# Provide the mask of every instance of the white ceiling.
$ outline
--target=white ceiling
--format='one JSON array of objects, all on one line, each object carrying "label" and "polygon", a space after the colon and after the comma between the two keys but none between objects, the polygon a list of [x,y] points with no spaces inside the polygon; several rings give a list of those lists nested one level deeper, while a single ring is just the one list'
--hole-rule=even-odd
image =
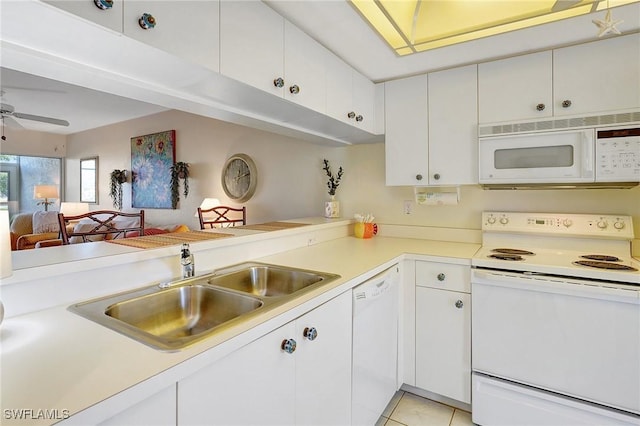
[{"label": "white ceiling", "polygon": [[[415,74],[570,44],[597,39],[597,29],[590,20],[603,19],[604,11],[577,18],[403,57],[398,57],[360,17],[353,7],[345,0],[263,0],[269,5],[318,41],[372,80],[378,82]],[[0,68],[0,85],[3,92],[2,103],[13,105],[16,112],[64,119],[70,122],[70,127],[64,127],[17,119],[24,128],[53,133],[70,134],[160,112],[165,108],[6,69]],[[639,31],[640,27],[640,2],[612,9],[614,19],[625,21],[617,27],[624,33]],[[513,0],[492,0],[497,1],[517,1]]]}]

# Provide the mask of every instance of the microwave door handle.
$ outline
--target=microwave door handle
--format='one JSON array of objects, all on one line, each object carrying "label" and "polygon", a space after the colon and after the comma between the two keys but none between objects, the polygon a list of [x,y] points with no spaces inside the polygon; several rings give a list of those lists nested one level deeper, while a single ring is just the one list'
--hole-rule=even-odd
[{"label": "microwave door handle", "polygon": [[595,147],[593,131],[585,131],[582,136],[583,156],[583,173],[584,177],[590,177],[595,179],[594,170],[594,145]]}]

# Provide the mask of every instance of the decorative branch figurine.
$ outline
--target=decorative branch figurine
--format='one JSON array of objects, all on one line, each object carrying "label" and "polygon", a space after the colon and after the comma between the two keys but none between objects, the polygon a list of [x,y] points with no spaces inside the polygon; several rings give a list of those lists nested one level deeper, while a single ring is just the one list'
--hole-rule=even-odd
[{"label": "decorative branch figurine", "polygon": [[328,159],[323,159],[324,165],[323,169],[326,173],[329,178],[327,183],[328,191],[329,195],[334,196],[342,178],[344,171],[342,167],[339,167],[337,175],[335,176],[333,175]]}]

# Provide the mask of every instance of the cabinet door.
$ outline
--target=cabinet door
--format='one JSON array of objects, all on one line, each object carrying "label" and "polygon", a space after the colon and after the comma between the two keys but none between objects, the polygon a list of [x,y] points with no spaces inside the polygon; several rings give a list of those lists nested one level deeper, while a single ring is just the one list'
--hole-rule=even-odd
[{"label": "cabinet door", "polygon": [[429,288],[416,287],[416,387],[466,403],[470,403],[471,399],[470,391],[471,387],[471,299],[469,294]]},{"label": "cabinet door", "polygon": [[490,123],[549,117],[553,115],[552,94],[552,55],[551,51],[537,53],[484,63],[478,65],[479,123]]},{"label": "cabinet door", "polygon": [[345,123],[353,124],[353,119],[347,115],[352,111],[353,87],[352,74],[353,70],[349,65],[330,52],[327,57],[326,66],[326,114]]},{"label": "cabinet door", "polygon": [[321,113],[325,113],[326,109],[325,102],[326,97],[325,66],[326,58],[328,53],[325,48],[299,29],[289,22],[285,20],[285,48],[284,52],[285,84],[284,97],[289,100]]},{"label": "cabinet door", "polygon": [[224,75],[281,97],[288,82],[284,81],[284,86],[280,88],[274,85],[274,80],[278,78],[284,79],[284,19],[272,9],[260,1],[239,1],[223,0],[220,4],[220,72]]},{"label": "cabinet door", "polygon": [[[219,15],[219,1],[179,0],[150,2],[143,0],[127,0],[124,5],[123,32],[128,36],[192,62],[202,65],[217,72],[219,68],[219,33],[218,29]],[[155,18],[156,24],[154,28],[144,29],[139,25],[138,20],[145,13],[151,14]]]},{"label": "cabinet door", "polygon": [[295,330],[294,323],[289,323],[249,344],[178,383],[178,424],[183,425],[273,425],[294,424],[295,360],[297,351],[290,355],[281,350],[282,341],[293,337]]},{"label": "cabinet door", "polygon": [[144,426],[148,425],[165,426],[176,425],[176,387],[175,384],[142,401],[122,412],[100,423],[100,426],[111,426],[122,425],[133,426],[137,425]]},{"label": "cabinet door", "polygon": [[113,6],[109,9],[104,10],[97,7],[93,1],[63,0],[44,0],[44,2],[52,5],[78,16],[118,32],[123,32],[123,0],[113,0]]},{"label": "cabinet door", "polygon": [[428,122],[427,99],[427,75],[421,75],[404,79],[392,81],[385,83],[385,123],[386,127],[385,144],[386,178],[386,184],[390,186],[397,185],[426,185],[428,181]]},{"label": "cabinet door", "polygon": [[428,90],[429,124],[428,128],[429,164],[429,185],[448,185],[477,184],[478,180],[478,141],[477,130],[478,126],[477,111],[477,65],[472,65],[464,67],[428,74]]},{"label": "cabinet door", "polygon": [[[296,353],[296,383],[295,424],[304,425],[342,425],[349,424],[351,419],[351,335],[352,307],[351,292],[347,292],[304,315],[296,320],[296,339],[298,346]],[[313,337],[313,329],[318,333],[314,340],[305,337],[305,328],[308,336]]]},{"label": "cabinet door", "polygon": [[354,124],[358,127],[370,132],[373,132],[375,125],[375,115],[374,111],[375,95],[375,85],[366,77],[353,69],[352,76],[353,95],[352,100],[353,111],[354,111],[356,115],[353,119]]},{"label": "cabinet door", "polygon": [[554,113],[558,116],[615,111],[640,108],[640,34],[632,34],[625,36],[612,38],[590,43],[555,50],[553,54],[554,74]]}]

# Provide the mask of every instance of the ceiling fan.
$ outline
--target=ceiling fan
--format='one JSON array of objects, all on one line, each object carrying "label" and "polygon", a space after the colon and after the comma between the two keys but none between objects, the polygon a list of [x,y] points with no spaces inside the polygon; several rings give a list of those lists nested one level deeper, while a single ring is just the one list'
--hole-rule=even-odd
[{"label": "ceiling fan", "polygon": [[13,119],[14,118],[36,121],[57,125],[64,126],[69,126],[69,122],[65,120],[54,118],[23,113],[21,112],[16,112],[13,106],[5,103],[0,103],[0,116],[4,124],[5,119],[8,125],[20,128],[22,127],[18,122]]}]

